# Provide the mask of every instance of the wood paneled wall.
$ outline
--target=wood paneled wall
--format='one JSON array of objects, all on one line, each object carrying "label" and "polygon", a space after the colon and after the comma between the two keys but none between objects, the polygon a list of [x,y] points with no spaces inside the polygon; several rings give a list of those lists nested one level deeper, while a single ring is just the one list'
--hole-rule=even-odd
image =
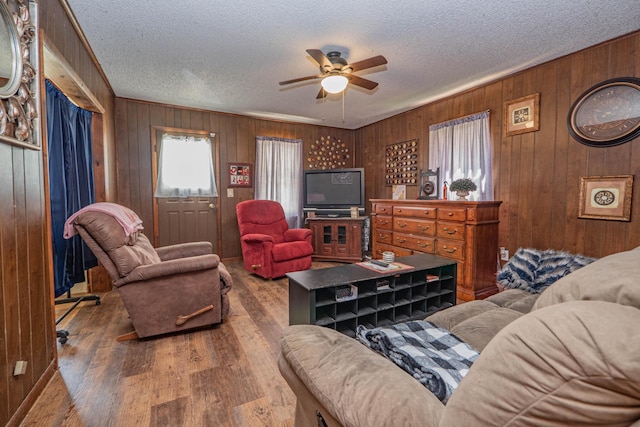
[{"label": "wood paneled wall", "polygon": [[219,148],[219,158],[220,170],[217,176],[220,195],[218,206],[221,217],[221,232],[222,244],[219,255],[224,258],[236,258],[241,256],[240,242],[235,207],[238,202],[254,198],[254,188],[234,188],[234,197],[227,197],[228,176],[224,173],[228,162],[255,163],[256,136],[267,136],[303,139],[305,160],[312,144],[322,136],[335,137],[345,143],[352,154],[346,167],[355,167],[359,155],[354,144],[354,131],[310,125],[265,120],[236,115],[117,98],[115,103],[116,121],[117,161],[119,202],[129,207],[139,214],[147,230],[153,230],[153,198],[151,133],[153,126],[168,127],[215,132],[215,141]]},{"label": "wood paneled wall", "polygon": [[[50,239],[47,218],[48,210],[46,194],[46,150],[36,151],[0,143],[0,270],[1,284],[0,317],[3,326],[0,330],[0,425],[17,425],[40,393],[55,368],[56,346],[53,313],[53,288],[50,263]],[[115,197],[115,165],[113,113],[113,95],[75,31],[61,3],[56,0],[40,1],[39,2],[39,23],[46,36],[66,58],[106,109],[101,118],[103,133],[100,146],[96,153],[96,181],[98,198]],[[28,362],[26,375],[13,376],[14,366],[20,359]]]},{"label": "wood paneled wall", "polygon": [[[430,125],[485,110],[490,110],[491,136],[493,147],[493,170],[496,200],[503,200],[500,212],[500,244],[512,253],[520,247],[551,248],[598,257],[640,246],[640,138],[619,146],[607,148],[586,147],[569,136],[566,120],[569,108],[578,96],[593,85],[610,78],[626,76],[640,77],[640,31],[541,65],[500,80],[421,107],[362,128],[356,131],[356,143],[364,154],[367,179],[366,192],[368,198],[391,198],[391,188],[384,185],[384,149],[386,144],[418,138],[420,142],[420,165],[426,169],[428,164],[428,129]],[[580,176],[635,175],[631,222],[578,219]],[[503,102],[540,92],[540,131],[503,138]],[[419,187],[408,187],[408,198],[417,198]]]}]

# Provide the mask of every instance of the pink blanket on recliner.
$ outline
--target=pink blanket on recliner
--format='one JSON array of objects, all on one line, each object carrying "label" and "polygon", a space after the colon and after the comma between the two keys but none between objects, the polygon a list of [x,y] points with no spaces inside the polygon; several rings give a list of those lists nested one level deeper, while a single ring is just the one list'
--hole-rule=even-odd
[{"label": "pink blanket on recliner", "polygon": [[137,215],[137,214],[130,209],[115,203],[105,202],[99,202],[87,206],[72,214],[66,221],[64,227],[64,238],[69,239],[77,233],[73,224],[74,219],[83,212],[92,211],[102,212],[110,215],[122,226],[126,236],[128,236],[138,231],[143,230],[142,221]]}]

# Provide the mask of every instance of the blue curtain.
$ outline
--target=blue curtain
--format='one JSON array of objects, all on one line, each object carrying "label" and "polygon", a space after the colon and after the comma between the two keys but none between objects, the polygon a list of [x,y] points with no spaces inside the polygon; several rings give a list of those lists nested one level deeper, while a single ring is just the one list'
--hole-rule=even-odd
[{"label": "blue curtain", "polygon": [[50,198],[51,202],[52,233],[55,297],[60,296],[72,288],[74,284],[85,280],[84,271],[97,265],[97,260],[78,235],[70,239],[64,239],[63,234],[64,224],[67,218],[80,209],[94,202],[95,195],[94,189],[92,139],[91,129],[92,113],[76,106],[63,94],[47,80],[46,85],[46,103]]}]

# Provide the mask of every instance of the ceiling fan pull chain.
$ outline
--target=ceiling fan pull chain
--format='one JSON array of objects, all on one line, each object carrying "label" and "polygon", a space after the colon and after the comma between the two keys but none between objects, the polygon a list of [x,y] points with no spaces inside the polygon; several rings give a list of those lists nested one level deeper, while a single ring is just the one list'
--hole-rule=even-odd
[{"label": "ceiling fan pull chain", "polygon": [[344,105],[345,95],[345,91],[342,91],[342,122],[344,125],[345,121],[345,116],[344,112],[345,110]]}]

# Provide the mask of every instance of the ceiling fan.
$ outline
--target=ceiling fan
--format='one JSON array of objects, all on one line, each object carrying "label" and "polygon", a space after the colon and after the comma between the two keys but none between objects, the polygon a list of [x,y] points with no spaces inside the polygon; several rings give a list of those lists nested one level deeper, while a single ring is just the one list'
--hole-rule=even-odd
[{"label": "ceiling fan", "polygon": [[343,91],[349,83],[366,89],[371,90],[378,86],[378,83],[352,74],[354,72],[360,71],[382,65],[387,64],[387,59],[380,55],[353,63],[349,63],[342,57],[340,52],[334,51],[329,52],[325,55],[321,50],[315,49],[307,49],[306,52],[319,64],[320,74],[298,78],[280,82],[279,85],[285,85],[313,79],[322,79],[321,83],[322,87],[317,95],[316,99],[321,99],[326,97],[327,93],[338,93]]}]

